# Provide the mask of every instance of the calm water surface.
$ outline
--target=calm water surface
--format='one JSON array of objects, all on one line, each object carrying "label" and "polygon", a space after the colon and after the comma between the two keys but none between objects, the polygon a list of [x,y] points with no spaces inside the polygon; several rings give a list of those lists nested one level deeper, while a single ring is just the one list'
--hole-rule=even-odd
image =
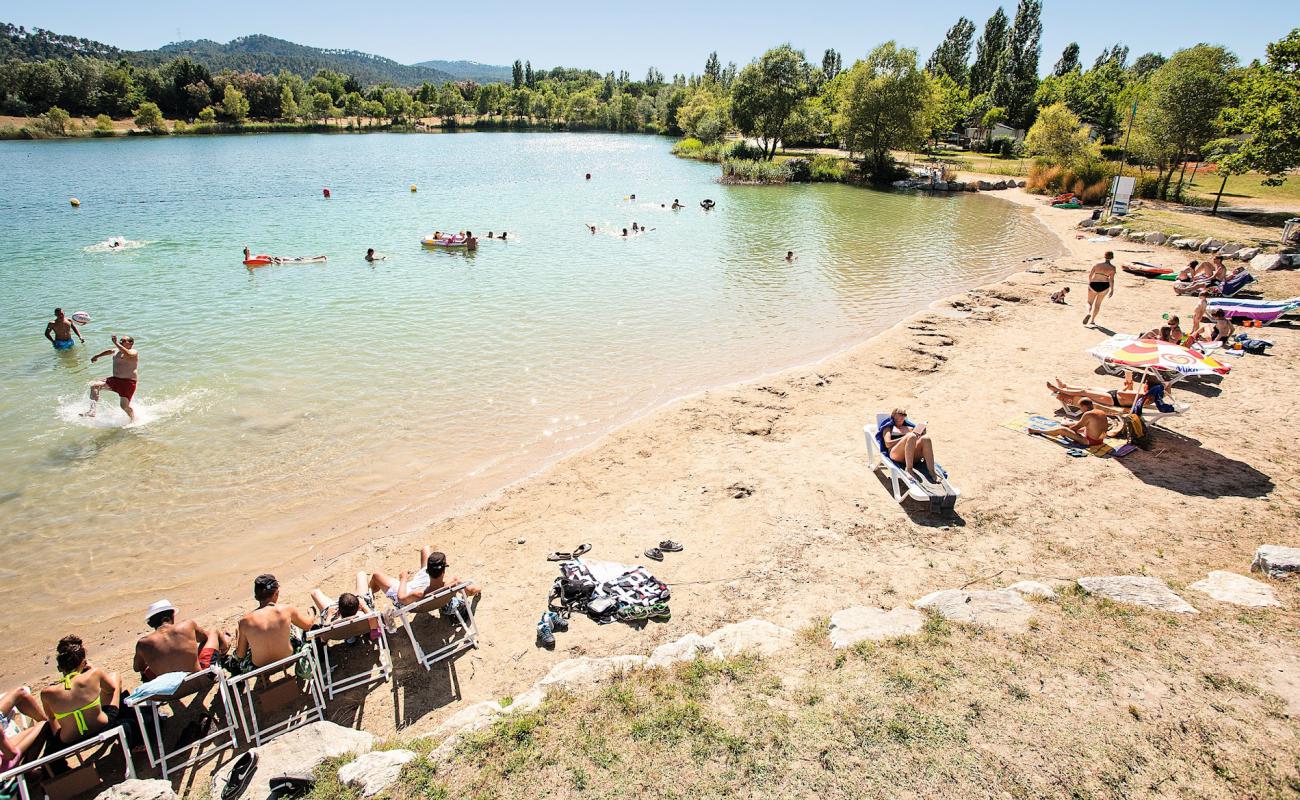
[{"label": "calm water surface", "polygon": [[[687,392],[805,361],[880,329],[934,299],[1010,271],[1026,256],[1055,254],[1057,246],[1025,211],[989,198],[888,194],[840,186],[721,187],[715,166],[675,159],[663,138],[606,135],[477,133],[457,135],[287,135],[0,144],[0,376],[0,573],[9,612],[0,624],[10,655],[37,640],[42,652],[70,618],[83,628],[164,595],[202,597],[207,574],[256,574],[287,548],[347,546],[329,538],[330,519],[347,514],[377,517],[418,502],[434,513],[513,480],[641,412]],[[88,364],[112,332],[135,334],[140,358],[139,424],[127,427],[111,393],[94,422],[81,419],[86,382],[108,373],[109,363]],[[40,335],[53,307],[91,312],[86,347],[56,355]],[[433,230],[474,230],[484,238],[476,255],[424,251],[418,239]],[[245,243],[258,253],[329,256],[329,263],[247,269],[240,264]],[[634,239],[586,231],[585,222],[618,230],[635,220],[653,230]],[[93,246],[114,235],[145,244],[120,253]],[[361,258],[369,246],[389,256],[373,266]],[[706,196],[719,204],[708,214],[697,205]],[[505,244],[482,236],[505,228]]]}]

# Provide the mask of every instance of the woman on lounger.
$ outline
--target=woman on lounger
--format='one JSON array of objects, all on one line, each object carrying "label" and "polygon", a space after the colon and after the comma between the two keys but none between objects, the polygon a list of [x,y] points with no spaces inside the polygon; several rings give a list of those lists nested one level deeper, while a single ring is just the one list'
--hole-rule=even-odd
[{"label": "woman on lounger", "polygon": [[[39,743],[46,726],[46,717],[29,688],[24,685],[0,696],[0,773],[13,769],[21,763],[25,754]],[[14,719],[15,710],[33,720],[35,724],[25,729],[20,729]]]},{"label": "woman on lounger", "polygon": [[[881,433],[884,446],[891,460],[903,466],[908,473],[917,473],[929,483],[936,483],[939,476],[932,474],[930,470],[937,471],[932,442],[928,436],[927,426],[913,423],[907,419],[907,411],[895,408]],[[926,465],[919,470],[913,470],[918,460]]]},{"label": "woman on lounger", "polygon": [[62,744],[72,744],[117,724],[120,712],[120,682],[116,673],[108,673],[87,663],[86,650],[81,639],[73,634],[60,639],[57,649],[56,663],[62,677],[58,683],[41,691],[40,698],[45,717],[49,720],[55,734]]}]

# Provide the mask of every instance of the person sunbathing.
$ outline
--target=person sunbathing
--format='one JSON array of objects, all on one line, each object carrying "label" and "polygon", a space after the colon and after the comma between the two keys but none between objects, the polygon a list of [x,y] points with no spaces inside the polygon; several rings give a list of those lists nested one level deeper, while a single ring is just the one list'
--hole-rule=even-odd
[{"label": "person sunbathing", "polygon": [[[447,561],[445,554],[434,551],[426,545],[420,552],[421,566],[415,573],[401,572],[397,580],[381,572],[372,573],[367,584],[372,592],[384,592],[397,607],[418,601],[443,589],[463,582],[461,578],[446,575]],[[476,598],[481,597],[481,588],[471,583],[465,590],[467,597]]]},{"label": "person sunbathing", "polygon": [[[942,477],[936,464],[932,442],[928,435],[928,427],[924,424],[918,425],[908,420],[906,411],[899,408],[893,411],[889,419],[884,422],[879,432],[885,449],[891,460],[903,467],[907,472],[916,474],[923,478],[927,483],[934,484]],[[924,466],[917,468],[916,461],[922,461]]]},{"label": "person sunbathing", "polygon": [[[46,715],[29,688],[25,686],[21,686],[0,696],[0,774],[13,769],[21,764],[25,755],[41,743],[46,727]],[[19,727],[14,717],[16,711],[32,719],[34,724],[24,729]]]},{"label": "person sunbathing", "polygon": [[1078,406],[1084,412],[1078,421],[1068,426],[1056,425],[1043,429],[1030,428],[1027,432],[1031,435],[1038,435],[1052,437],[1062,437],[1072,442],[1090,447],[1103,444],[1109,429],[1109,424],[1106,412],[1098,408],[1091,399],[1084,397],[1079,400]]},{"label": "person sunbathing", "polygon": [[136,643],[133,668],[145,682],[172,672],[192,673],[210,667],[218,655],[225,656],[230,644],[228,637],[220,631],[210,632],[192,619],[175,622],[176,608],[166,599],[154,603],[148,608],[146,621],[153,632],[140,638]]},{"label": "person sunbathing", "polygon": [[60,682],[41,691],[40,698],[43,711],[60,743],[71,744],[100,732],[116,724],[120,716],[121,687],[117,673],[109,673],[88,663],[86,651],[82,639],[70,634],[59,641],[56,653],[56,664],[61,675]]},{"label": "person sunbathing", "polygon": [[[318,612],[319,625],[326,626],[355,616],[369,614],[373,609],[373,600],[368,589],[366,572],[357,572],[356,577],[356,593],[345,592],[340,595],[335,603],[330,603],[328,598],[319,588],[311,590],[312,601]],[[371,619],[371,638],[378,638],[378,619]]]},{"label": "person sunbathing", "polygon": [[1142,393],[1134,389],[1131,374],[1122,389],[1107,389],[1069,386],[1058,378],[1055,383],[1049,381],[1045,384],[1066,409],[1078,408],[1082,399],[1087,399],[1097,406],[1104,407],[1107,412],[1117,414],[1130,407]]},{"label": "person sunbathing", "polygon": [[294,628],[307,631],[316,621],[315,611],[305,611],[293,606],[279,604],[280,586],[274,575],[264,574],[256,578],[254,584],[254,596],[260,607],[243,615],[238,624],[234,656],[237,670],[243,672],[281,660],[295,654],[301,647],[301,641],[294,633]]}]

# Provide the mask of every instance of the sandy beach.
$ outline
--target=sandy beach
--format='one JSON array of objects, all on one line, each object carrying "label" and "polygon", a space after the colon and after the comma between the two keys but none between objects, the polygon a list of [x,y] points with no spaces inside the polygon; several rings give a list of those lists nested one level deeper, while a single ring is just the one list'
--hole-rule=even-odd
[{"label": "sandy beach", "polygon": [[[281,577],[284,601],[306,605],[309,590],[317,585],[333,596],[349,587],[355,571],[415,569],[417,550],[423,543],[449,554],[451,572],[476,579],[485,588],[478,612],[482,646],[428,674],[414,664],[404,638],[393,638],[397,674],[393,683],[331,704],[329,718],[385,736],[427,733],[466,702],[506,697],[527,687],[558,661],[576,656],[641,653],[684,634],[758,616],[795,628],[849,605],[900,606],[939,588],[993,588],[1025,579],[1069,583],[1080,576],[1146,573],[1162,577],[1177,589],[1220,569],[1245,573],[1259,544],[1292,545],[1299,506],[1292,420],[1298,413],[1297,337],[1292,323],[1264,328],[1262,336],[1278,342],[1269,356],[1243,356],[1221,383],[1203,383],[1176,391],[1192,408],[1157,431],[1152,449],[1121,458],[1068,458],[1065,449],[1003,428],[1002,423],[1026,411],[1050,416],[1056,408],[1043,383],[1056,376],[1070,383],[1117,388],[1119,381],[1096,373],[1097,362],[1085,352],[1112,332],[1136,333],[1158,324],[1163,311],[1189,315],[1194,302],[1173,296],[1170,285],[1121,273],[1096,327],[1084,326],[1085,272],[1113,246],[1118,264],[1138,259],[1174,264],[1183,256],[1144,244],[1090,243],[1076,236],[1074,227],[1088,212],[1058,211],[1017,190],[997,195],[1031,207],[1069,255],[1026,265],[1009,279],[935,304],[851,349],[814,364],[686,398],[610,434],[595,445],[490,498],[482,507],[430,524],[417,511],[367,523],[355,534],[355,549],[329,561],[288,554],[265,568]],[[673,620],[638,628],[577,620],[552,652],[534,646],[535,624],[557,570],[544,557],[551,551],[592,543],[591,557],[646,565],[673,587]],[[1187,594],[1206,613],[1184,623],[1182,634],[1205,642],[1205,670],[1231,675],[1277,694],[1293,718],[1300,713],[1299,590],[1293,582],[1276,584],[1283,606],[1263,624],[1241,620],[1231,608]],[[861,427],[874,413],[904,405],[913,418],[928,421],[938,456],[963,491],[955,517],[939,517],[900,506],[868,465]],[[1118,666],[1113,698],[1091,699],[1115,704],[1140,686],[1155,708],[1167,707],[1173,717],[1191,695],[1161,686],[1151,664]],[[130,645],[144,625],[83,630],[95,662],[128,672]],[[1253,287],[1268,299],[1300,294],[1300,276],[1292,271],[1260,275]],[[230,606],[224,588],[200,621],[232,629],[248,602]],[[661,565],[640,557],[662,538],[683,542]],[[1048,295],[1062,286],[1072,287],[1067,307],[1048,302]]]}]

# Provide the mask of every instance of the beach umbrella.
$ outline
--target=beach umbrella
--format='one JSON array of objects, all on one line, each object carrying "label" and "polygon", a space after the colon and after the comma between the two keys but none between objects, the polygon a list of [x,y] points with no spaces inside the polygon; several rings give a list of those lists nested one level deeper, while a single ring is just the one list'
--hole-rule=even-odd
[{"label": "beach umbrella", "polygon": [[1152,339],[1136,339],[1117,334],[1088,352],[1108,366],[1143,372],[1152,370],[1185,376],[1200,375],[1227,375],[1231,368],[1209,356],[1176,344]]}]

